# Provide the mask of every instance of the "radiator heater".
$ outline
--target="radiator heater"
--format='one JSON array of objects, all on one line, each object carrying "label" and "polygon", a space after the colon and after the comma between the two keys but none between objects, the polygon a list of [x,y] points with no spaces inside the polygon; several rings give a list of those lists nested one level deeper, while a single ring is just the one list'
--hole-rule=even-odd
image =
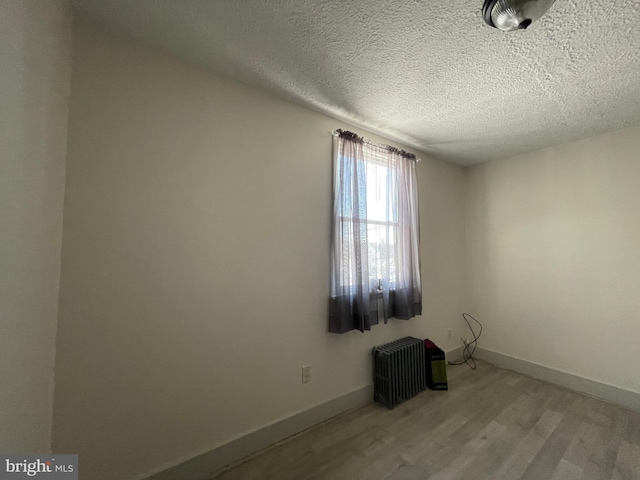
[{"label": "radiator heater", "polygon": [[405,337],[398,340],[382,345],[373,348],[374,368],[374,401],[391,409],[427,388],[427,378],[425,360],[425,348],[422,340],[412,337]]}]

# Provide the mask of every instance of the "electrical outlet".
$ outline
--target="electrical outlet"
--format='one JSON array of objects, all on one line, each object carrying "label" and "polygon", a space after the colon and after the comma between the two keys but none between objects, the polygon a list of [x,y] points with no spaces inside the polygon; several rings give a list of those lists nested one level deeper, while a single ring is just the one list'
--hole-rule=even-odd
[{"label": "electrical outlet", "polygon": [[310,381],[310,371],[311,365],[304,365],[306,366],[302,366],[302,383],[309,383]]},{"label": "electrical outlet", "polygon": [[452,338],[452,329],[448,329],[447,332],[447,336],[448,334],[447,338],[450,339]]}]

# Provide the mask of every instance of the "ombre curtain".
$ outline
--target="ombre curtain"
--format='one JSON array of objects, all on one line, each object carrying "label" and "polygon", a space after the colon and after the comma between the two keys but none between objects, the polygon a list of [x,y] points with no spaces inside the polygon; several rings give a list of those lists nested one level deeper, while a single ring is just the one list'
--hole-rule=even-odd
[{"label": "ombre curtain", "polygon": [[390,318],[409,319],[422,313],[422,292],[420,275],[418,191],[416,173],[416,159],[414,155],[385,145],[374,145],[347,131],[338,130],[334,140],[333,171],[334,175],[333,190],[329,332],[342,333],[356,329],[363,332],[381,320],[385,322]]}]

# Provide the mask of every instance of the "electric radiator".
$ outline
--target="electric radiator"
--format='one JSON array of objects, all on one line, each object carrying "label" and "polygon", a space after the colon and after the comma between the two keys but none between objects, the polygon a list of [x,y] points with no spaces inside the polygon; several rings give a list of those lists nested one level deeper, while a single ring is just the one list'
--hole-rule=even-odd
[{"label": "electric radiator", "polygon": [[398,340],[382,345],[373,348],[374,368],[374,401],[391,409],[422,391],[426,390],[426,379],[425,351],[423,341],[413,337],[405,337]]}]

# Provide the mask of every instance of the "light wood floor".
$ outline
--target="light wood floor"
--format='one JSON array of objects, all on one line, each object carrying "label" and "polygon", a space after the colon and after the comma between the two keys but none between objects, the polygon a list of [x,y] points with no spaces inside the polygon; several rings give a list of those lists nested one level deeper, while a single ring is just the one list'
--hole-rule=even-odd
[{"label": "light wood floor", "polygon": [[446,479],[551,479],[555,480],[592,479],[640,479],[640,413],[607,403],[534,379],[479,362],[476,371],[464,366],[448,366],[449,391],[426,391],[390,411],[373,403],[332,419],[253,456],[240,465],[219,475],[218,480],[380,479],[399,480]]}]

